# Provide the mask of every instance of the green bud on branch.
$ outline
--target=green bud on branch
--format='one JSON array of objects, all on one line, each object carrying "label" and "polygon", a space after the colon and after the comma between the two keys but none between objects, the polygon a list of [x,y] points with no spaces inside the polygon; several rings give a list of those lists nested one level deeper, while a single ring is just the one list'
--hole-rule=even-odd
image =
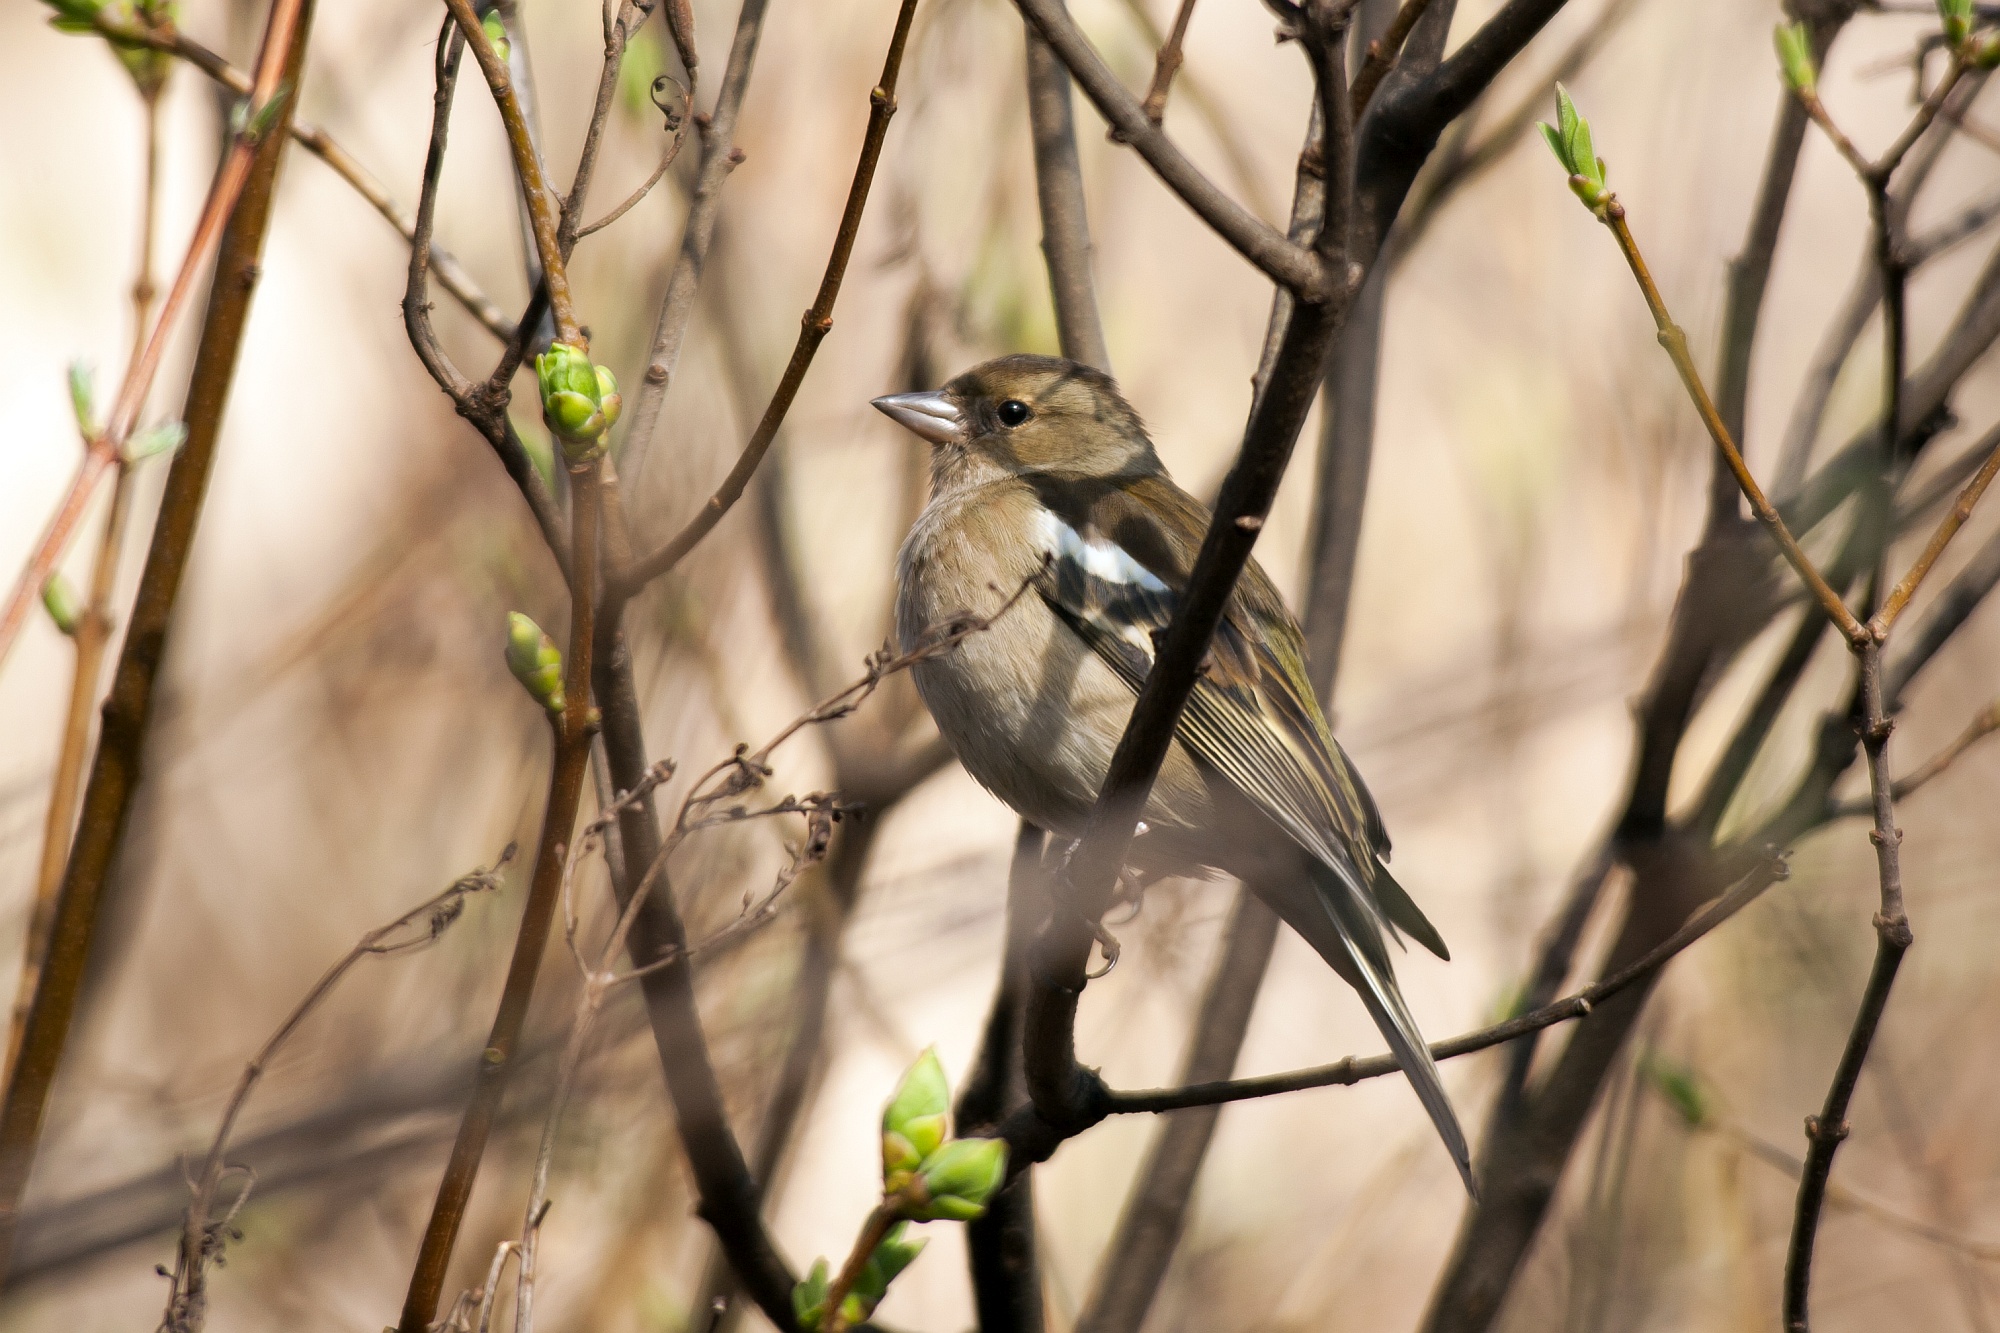
[{"label": "green bud on branch", "polygon": [[58,630],[67,637],[75,638],[86,612],[84,606],[74,587],[59,569],[51,573],[43,584],[41,594],[44,607]]},{"label": "green bud on branch", "polygon": [[511,46],[504,22],[496,11],[489,11],[482,20],[481,26],[485,36],[501,62],[505,64],[510,62]]},{"label": "green bud on branch", "polygon": [[1544,123],[1537,124],[1545,140],[1568,174],[1571,190],[1603,221],[1614,198],[1606,184],[1606,163],[1595,154],[1588,122],[1578,114],[1565,88],[1559,82],[1556,86],[1558,123],[1554,128]]},{"label": "green bud on branch", "polygon": [[1784,82],[1793,93],[1802,97],[1815,97],[1817,74],[1812,54],[1810,34],[1804,22],[1781,24],[1774,29],[1774,41]]},{"label": "green bud on branch", "polygon": [[142,430],[127,439],[123,451],[123,460],[129,464],[136,463],[155,456],[177,452],[187,439],[187,426],[181,421],[168,421]]},{"label": "green bud on branch", "polygon": [[70,363],[67,374],[69,394],[74,415],[80,435],[86,440],[93,440],[99,431],[96,422],[92,370],[87,364],[79,360]]},{"label": "green bud on branch", "polygon": [[603,436],[618,418],[623,403],[614,376],[607,368],[593,364],[584,349],[558,341],[536,358],[536,371],[542,399],[544,420],[554,434],[563,440],[565,457],[572,463],[583,463],[600,455],[604,449]]},{"label": "green bud on branch", "polygon": [[1977,40],[1969,42],[1964,53],[1964,58],[1975,68],[1988,71],[2000,66],[2000,34],[1988,32]]},{"label": "green bud on branch", "polygon": [[905,1187],[927,1159],[944,1143],[950,1101],[946,1077],[934,1048],[927,1048],[907,1071],[884,1111],[882,1121],[882,1146],[884,1193],[893,1194]]},{"label": "green bud on branch", "polygon": [[1955,51],[1965,43],[1970,34],[1973,21],[1973,0],[1936,0],[1946,45]]},{"label": "green bud on branch", "polygon": [[530,617],[518,612],[510,612],[508,618],[508,636],[505,656],[510,671],[534,699],[552,714],[560,715],[567,705],[562,673],[562,655],[553,642]]},{"label": "green bud on branch", "polygon": [[906,1197],[896,1203],[899,1214],[916,1221],[945,1220],[971,1221],[984,1214],[988,1200],[1004,1184],[1008,1151],[1005,1140],[976,1138],[951,1140],[926,1158],[915,1180],[906,1188]]},{"label": "green bud on branch", "polygon": [[817,1257],[804,1278],[793,1286],[791,1296],[794,1313],[800,1327],[812,1333],[820,1327],[823,1321],[830,1283],[829,1264],[825,1256]]}]

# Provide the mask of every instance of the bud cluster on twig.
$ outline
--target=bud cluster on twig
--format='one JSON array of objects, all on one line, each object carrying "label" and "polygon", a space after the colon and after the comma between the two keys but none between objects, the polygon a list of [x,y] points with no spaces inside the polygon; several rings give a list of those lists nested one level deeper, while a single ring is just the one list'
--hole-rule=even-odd
[{"label": "bud cluster on twig", "polygon": [[926,1242],[904,1238],[908,1223],[941,1220],[971,1221],[983,1215],[989,1200],[1005,1181],[1008,1147],[1003,1139],[949,1137],[950,1098],[946,1077],[934,1049],[927,1049],[906,1073],[882,1114],[883,1198],[863,1229],[854,1251],[838,1275],[830,1277],[828,1260],[819,1257],[792,1294],[799,1325],[810,1333],[834,1333],[867,1319],[883,1298],[891,1281],[916,1258]]}]

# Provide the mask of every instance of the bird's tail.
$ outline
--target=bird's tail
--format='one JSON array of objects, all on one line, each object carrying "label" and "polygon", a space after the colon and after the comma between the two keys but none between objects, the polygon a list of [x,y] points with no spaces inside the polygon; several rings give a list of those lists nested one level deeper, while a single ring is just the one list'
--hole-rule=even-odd
[{"label": "bird's tail", "polygon": [[1399,990],[1377,916],[1369,907],[1364,889],[1338,870],[1315,860],[1311,864],[1314,896],[1323,913],[1321,929],[1309,929],[1295,920],[1293,924],[1336,971],[1353,985],[1426,1110],[1460,1174],[1469,1195],[1478,1198],[1466,1139],[1429,1049]]}]

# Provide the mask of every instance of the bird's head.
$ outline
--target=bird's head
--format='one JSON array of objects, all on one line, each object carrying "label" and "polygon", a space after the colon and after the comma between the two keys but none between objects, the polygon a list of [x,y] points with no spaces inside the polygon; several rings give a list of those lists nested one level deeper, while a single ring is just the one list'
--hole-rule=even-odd
[{"label": "bird's head", "polygon": [[1161,466],[1139,418],[1122,396],[1110,376],[1094,368],[1059,358],[1021,354],[990,360],[963,372],[939,390],[880,397],[872,405],[933,445],[933,476],[941,490],[1006,476],[1041,474],[1100,479],[1157,473]]}]

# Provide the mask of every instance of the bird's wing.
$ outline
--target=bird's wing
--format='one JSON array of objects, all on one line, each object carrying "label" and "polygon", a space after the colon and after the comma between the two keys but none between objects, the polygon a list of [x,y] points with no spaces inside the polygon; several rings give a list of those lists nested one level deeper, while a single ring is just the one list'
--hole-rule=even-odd
[{"label": "bird's wing", "polygon": [[[1332,737],[1306,677],[1302,635],[1268,578],[1253,562],[1246,568],[1179,725],[1179,738],[1345,883],[1364,919],[1405,930],[1441,957],[1449,956],[1438,933],[1376,858],[1389,844],[1373,801]],[[1043,504],[1040,538],[1049,557],[1039,588],[1045,601],[1137,692],[1154,661],[1154,637],[1170,624],[1207,524],[1207,511],[1168,479],[1148,477],[1116,483],[1052,479],[1036,487]]]}]

